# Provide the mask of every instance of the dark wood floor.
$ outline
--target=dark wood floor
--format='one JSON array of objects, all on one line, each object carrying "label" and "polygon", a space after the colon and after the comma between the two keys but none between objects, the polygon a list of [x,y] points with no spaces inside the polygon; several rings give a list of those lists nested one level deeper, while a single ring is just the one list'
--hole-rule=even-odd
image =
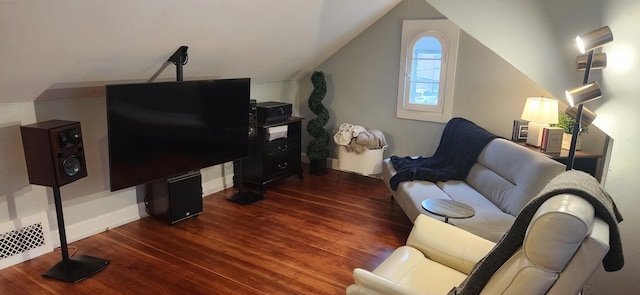
[{"label": "dark wood floor", "polygon": [[352,283],[352,271],[353,267],[374,268],[394,249],[404,243],[412,225],[398,205],[394,204],[381,180],[335,171],[323,176],[309,176],[305,166],[305,178],[301,180],[294,176],[268,185],[265,201],[243,207],[225,199],[236,191],[230,189],[205,197],[203,214],[170,226],[150,217],[142,219],[70,244],[78,248],[78,253],[108,259],[111,263],[101,272],[75,285],[41,277],[43,273],[60,260],[61,254],[56,251],[0,271],[0,294],[270,294],[343,294],[346,287]]}]

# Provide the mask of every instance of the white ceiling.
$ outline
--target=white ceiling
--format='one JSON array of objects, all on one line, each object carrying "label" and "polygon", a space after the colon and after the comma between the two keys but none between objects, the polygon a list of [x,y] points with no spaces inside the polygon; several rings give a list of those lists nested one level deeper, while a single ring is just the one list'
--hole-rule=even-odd
[{"label": "white ceiling", "polygon": [[[0,102],[33,101],[45,91],[60,84],[102,81],[145,80],[151,77],[180,45],[188,46],[189,63],[184,67],[184,79],[250,77],[256,83],[291,80],[309,72],[394,7],[401,0],[125,0],[97,1],[73,0],[0,0]],[[159,79],[175,79],[175,69],[172,65],[164,71]]]}]

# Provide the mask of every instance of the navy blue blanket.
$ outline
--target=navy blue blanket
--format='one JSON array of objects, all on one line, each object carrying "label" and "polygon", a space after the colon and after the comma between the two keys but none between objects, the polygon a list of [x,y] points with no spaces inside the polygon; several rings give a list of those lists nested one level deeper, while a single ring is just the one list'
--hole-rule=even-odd
[{"label": "navy blue blanket", "polygon": [[435,153],[430,157],[420,157],[416,158],[391,156],[391,161],[397,172],[390,180],[390,185],[393,190],[396,190],[399,183],[404,181],[423,180],[434,182],[452,180],[463,180],[465,179],[480,153],[489,142],[498,136],[491,133],[468,120],[461,118],[453,118],[446,125],[443,131],[439,145]]}]

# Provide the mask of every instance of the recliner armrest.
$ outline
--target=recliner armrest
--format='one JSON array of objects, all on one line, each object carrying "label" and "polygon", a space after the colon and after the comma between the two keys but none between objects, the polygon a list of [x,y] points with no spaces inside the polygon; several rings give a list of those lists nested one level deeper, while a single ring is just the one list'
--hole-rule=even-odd
[{"label": "recliner armrest", "polygon": [[383,294],[419,294],[406,288],[397,283],[360,268],[355,268],[353,272],[354,280],[356,284],[349,286],[346,291],[347,295],[356,295],[366,294],[370,295]]},{"label": "recliner armrest", "polygon": [[429,259],[457,270],[468,275],[476,263],[486,255],[495,245],[495,243],[480,237],[447,223],[435,219],[425,215],[419,215],[414,222],[413,228],[407,240],[407,246],[415,248],[422,252]]}]

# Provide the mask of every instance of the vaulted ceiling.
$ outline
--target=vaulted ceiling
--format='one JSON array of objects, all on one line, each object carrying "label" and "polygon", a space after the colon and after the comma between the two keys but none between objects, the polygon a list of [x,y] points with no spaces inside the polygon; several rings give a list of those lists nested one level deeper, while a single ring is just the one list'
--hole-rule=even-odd
[{"label": "vaulted ceiling", "polygon": [[[268,1],[252,0],[140,0],[128,1],[122,0],[102,1],[64,0],[53,1],[37,0],[0,0],[0,11],[0,102],[32,101],[45,91],[59,84],[104,81],[146,80],[156,73],[173,52],[181,46],[188,46],[189,62],[184,68],[185,79],[224,77],[250,77],[257,83],[296,79],[311,70],[394,7],[401,0],[272,0]],[[175,79],[175,69],[166,69],[158,79]]]}]

